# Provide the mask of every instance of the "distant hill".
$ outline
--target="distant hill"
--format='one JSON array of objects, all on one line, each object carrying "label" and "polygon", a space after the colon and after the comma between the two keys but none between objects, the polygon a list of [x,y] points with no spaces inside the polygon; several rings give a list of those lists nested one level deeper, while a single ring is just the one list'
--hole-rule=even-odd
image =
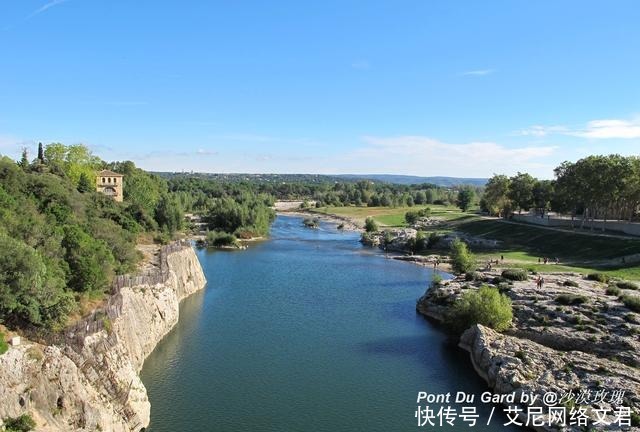
[{"label": "distant hill", "polygon": [[360,180],[368,180],[383,183],[387,183],[407,185],[414,184],[431,184],[444,187],[450,187],[460,185],[485,186],[487,179],[483,178],[463,178],[436,176],[432,177],[426,177],[403,175],[379,174],[342,174],[330,175],[308,174],[243,174],[239,173],[235,174],[211,173],[179,173],[155,172],[154,174],[167,178],[186,176],[212,179],[222,181],[238,182],[243,181],[253,181],[269,183],[294,183],[299,182],[312,183],[335,182],[356,182]]},{"label": "distant hill", "polygon": [[420,184],[425,183],[434,184],[438,186],[449,187],[459,185],[463,185],[484,186],[489,179],[483,178],[463,178],[439,176],[427,177],[404,175],[380,174],[345,174],[343,175],[336,175],[336,177],[352,180],[361,179],[365,179],[382,182],[398,184]]}]

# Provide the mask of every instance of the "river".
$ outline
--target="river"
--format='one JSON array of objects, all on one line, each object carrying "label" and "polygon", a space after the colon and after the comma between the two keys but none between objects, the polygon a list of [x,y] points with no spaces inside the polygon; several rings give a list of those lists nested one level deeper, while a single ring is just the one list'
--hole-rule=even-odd
[{"label": "river", "polygon": [[[433,272],[429,269],[385,258],[381,253],[360,246],[358,233],[338,231],[333,224],[323,222],[318,230],[303,228],[301,218],[279,216],[273,225],[270,239],[238,252],[199,250],[198,254],[208,281],[206,289],[188,298],[181,304],[180,321],[147,359],[141,374],[152,404],[150,432],[277,432],[310,431],[322,432],[355,431],[383,432],[433,430],[418,427],[415,416],[417,392],[443,393],[461,391],[478,395],[488,388],[475,373],[467,355],[456,347],[440,329],[415,313],[415,302],[428,286]],[[501,426],[505,419],[495,413],[490,426],[485,425],[492,407],[475,402],[480,417],[474,429],[456,419],[456,427],[436,429],[485,431],[512,430]]]}]

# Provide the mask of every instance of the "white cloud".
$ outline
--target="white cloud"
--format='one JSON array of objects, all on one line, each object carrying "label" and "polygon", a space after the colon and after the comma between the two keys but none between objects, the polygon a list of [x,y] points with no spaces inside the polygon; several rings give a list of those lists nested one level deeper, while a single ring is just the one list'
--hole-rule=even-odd
[{"label": "white cloud", "polygon": [[459,75],[466,76],[483,76],[491,74],[495,72],[495,70],[493,69],[480,69],[478,70],[472,70],[464,72],[463,72]]},{"label": "white cloud", "polygon": [[551,126],[535,125],[518,132],[519,135],[532,136],[540,137],[554,134],[578,137],[592,139],[631,139],[640,138],[640,116],[630,120],[612,119],[593,120],[588,122],[584,126],[572,127],[559,125]]},{"label": "white cloud", "polygon": [[628,120],[623,120],[612,119],[608,120],[596,120],[588,122],[586,128],[581,131],[575,131],[569,134],[585,138],[602,139],[607,139],[616,138],[627,139],[640,138],[640,119]]},{"label": "white cloud", "polygon": [[70,0],[52,0],[34,11],[26,18],[27,20],[32,18],[42,13],[51,8],[61,4],[65,3]]},{"label": "white cloud", "polygon": [[219,152],[211,150],[203,149],[201,148],[196,151],[197,156],[198,155],[205,156],[216,156],[220,153]]},{"label": "white cloud", "polygon": [[517,132],[517,135],[530,136],[540,137],[545,136],[556,133],[564,133],[568,131],[568,128],[564,126],[551,126],[535,125]]},{"label": "white cloud", "polygon": [[449,175],[473,177],[486,177],[495,172],[514,173],[518,171],[549,174],[555,163],[545,159],[554,154],[556,146],[533,146],[512,148],[491,142],[474,142],[462,144],[445,143],[428,137],[418,136],[378,137],[368,136],[362,138],[364,146],[345,155],[342,159],[351,172],[377,172],[422,175]]}]

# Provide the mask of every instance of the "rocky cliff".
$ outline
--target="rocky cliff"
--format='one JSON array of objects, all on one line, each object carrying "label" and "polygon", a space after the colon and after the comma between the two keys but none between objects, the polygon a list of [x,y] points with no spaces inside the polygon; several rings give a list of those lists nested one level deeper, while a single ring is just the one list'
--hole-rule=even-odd
[{"label": "rocky cliff", "polygon": [[[533,275],[522,281],[505,281],[497,271],[476,273],[473,281],[458,278],[432,287],[417,303],[417,309],[421,314],[442,322],[453,303],[467,292],[485,284],[495,285],[511,299],[513,306],[513,325],[502,334],[481,325],[474,326],[465,331],[460,339],[460,347],[468,351],[474,368],[496,394],[522,393],[538,395],[537,402],[529,405],[542,408],[559,405],[561,402],[545,405],[540,403],[546,393],[612,396],[613,392],[623,392],[623,401],[604,400],[576,402],[576,406],[584,405],[591,423],[599,418],[595,410],[609,410],[608,421],[612,424],[615,410],[627,407],[635,414],[632,426],[623,430],[639,430],[637,413],[640,413],[640,338],[640,322],[636,313],[626,307],[618,295],[634,295],[632,291],[622,289],[614,290],[599,282],[587,280],[576,274],[560,273],[543,275],[546,282],[543,288],[536,288]],[[559,430],[560,426],[546,420],[547,426],[531,428],[541,431]],[[617,423],[606,426],[599,424],[594,430],[621,430]],[[561,430],[584,430],[579,426],[573,425]],[[565,401],[565,406],[581,398]]]},{"label": "rocky cliff", "polygon": [[37,431],[102,431],[125,432],[143,430],[149,423],[150,405],[145,388],[138,375],[145,359],[159,342],[177,322],[179,317],[179,304],[182,299],[203,288],[206,282],[202,269],[194,251],[188,243],[178,243],[162,248],[156,269],[144,275],[119,277],[115,282],[114,291],[107,304],[47,344],[26,341],[0,356],[0,419],[29,414],[37,421]]}]

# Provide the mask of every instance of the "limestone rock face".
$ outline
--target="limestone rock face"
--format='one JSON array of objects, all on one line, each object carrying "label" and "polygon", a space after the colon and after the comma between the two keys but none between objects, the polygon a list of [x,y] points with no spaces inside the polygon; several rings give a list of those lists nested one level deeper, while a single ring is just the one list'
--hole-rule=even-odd
[{"label": "limestone rock face", "polygon": [[[540,395],[539,400],[548,392],[563,393],[582,390],[594,393],[604,390],[624,392],[624,403],[598,402],[584,405],[603,409],[629,406],[634,413],[640,412],[640,321],[634,312],[625,307],[618,297],[607,294],[605,285],[584,279],[579,275],[566,273],[544,274],[545,283],[542,289],[537,288],[533,275],[524,281],[505,282],[497,271],[475,273],[471,281],[461,277],[430,288],[417,302],[417,311],[424,315],[442,322],[450,306],[466,292],[483,284],[496,285],[512,300],[514,317],[512,327],[502,334],[480,325],[472,326],[461,335],[459,346],[469,352],[474,368],[484,378],[496,394],[530,392]],[[608,430],[621,430],[614,423]],[[640,430],[635,426],[623,430]],[[582,430],[577,427],[565,430]],[[544,404],[533,404],[543,408]],[[536,430],[558,430],[552,428]]]},{"label": "limestone rock face", "polygon": [[0,419],[17,416],[28,413],[37,421],[37,431],[90,431],[137,432],[149,425],[150,405],[146,390],[138,375],[145,359],[159,342],[178,321],[179,304],[182,299],[203,288],[206,281],[195,252],[189,245],[179,244],[163,248],[160,257],[160,268],[153,277],[132,277],[120,285],[105,307],[83,320],[54,344],[45,345],[26,340],[0,357]]},{"label": "limestone rock face", "polygon": [[[640,407],[640,375],[635,368],[613,361],[578,351],[562,352],[541,345],[529,340],[501,334],[481,325],[477,325],[465,331],[460,340],[460,347],[468,351],[476,371],[484,378],[495,393],[504,394],[514,393],[518,394],[525,393],[538,395],[537,402],[529,405],[541,407],[545,413],[549,405],[542,403],[545,394],[551,392],[558,395],[587,390],[593,395],[599,390],[624,391],[624,402],[611,402],[609,396],[596,404],[598,409],[609,409],[611,414],[620,405],[636,410]],[[608,426],[600,426],[597,430],[620,430],[612,414],[609,419],[612,424]],[[555,426],[533,427],[533,429],[543,431],[558,430]],[[583,430],[577,426],[568,426],[567,430]],[[634,427],[627,430],[640,430]]]}]

